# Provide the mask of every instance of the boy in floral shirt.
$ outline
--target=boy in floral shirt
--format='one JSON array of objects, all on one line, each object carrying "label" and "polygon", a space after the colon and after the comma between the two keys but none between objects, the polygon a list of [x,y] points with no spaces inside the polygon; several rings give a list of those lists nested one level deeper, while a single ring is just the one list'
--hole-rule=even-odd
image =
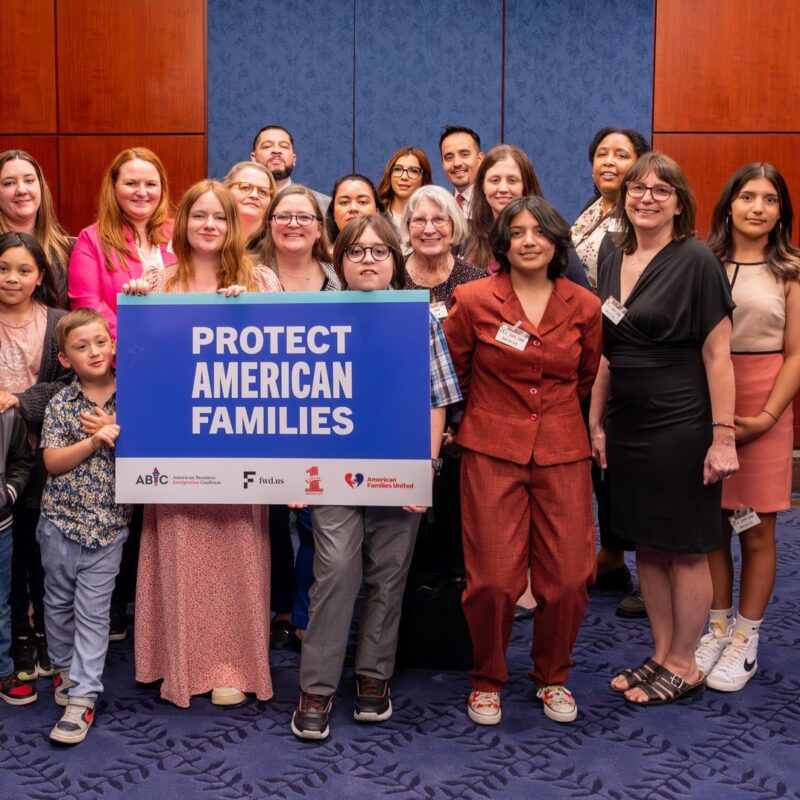
[{"label": "boy in floral shirt", "polygon": [[64,315],[57,324],[58,357],[64,367],[73,369],[77,378],[52,398],[46,410],[41,441],[45,465],[49,473],[42,500],[41,516],[37,531],[45,574],[45,620],[50,656],[54,665],[55,702],[67,709],[50,733],[51,740],[71,745],[84,740],[94,719],[96,701],[103,689],[101,679],[108,643],[110,601],[130,521],[131,507],[115,503],[114,445],[120,430],[115,420],[115,376],[113,370],[115,343],[102,316],[89,309],[80,309]]}]

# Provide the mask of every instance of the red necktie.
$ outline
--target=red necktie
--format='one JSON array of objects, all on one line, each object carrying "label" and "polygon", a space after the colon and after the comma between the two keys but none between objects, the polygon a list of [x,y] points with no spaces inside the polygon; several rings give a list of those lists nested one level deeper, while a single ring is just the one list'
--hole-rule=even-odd
[{"label": "red necktie", "polygon": [[466,199],[462,193],[458,193],[455,198],[457,204],[463,213],[465,211]]}]

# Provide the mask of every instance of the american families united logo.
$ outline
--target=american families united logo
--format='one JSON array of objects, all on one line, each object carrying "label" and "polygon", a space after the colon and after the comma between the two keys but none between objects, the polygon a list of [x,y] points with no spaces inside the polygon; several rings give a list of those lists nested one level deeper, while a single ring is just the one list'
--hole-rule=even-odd
[{"label": "american families united logo", "polygon": [[345,474],[344,479],[348,486],[354,489],[358,488],[364,481],[364,475],[360,473],[355,473],[349,472]]}]

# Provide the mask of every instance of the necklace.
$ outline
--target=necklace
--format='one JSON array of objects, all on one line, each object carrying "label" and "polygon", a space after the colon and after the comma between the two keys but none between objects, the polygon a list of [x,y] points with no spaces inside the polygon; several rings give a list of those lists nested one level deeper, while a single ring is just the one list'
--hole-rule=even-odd
[{"label": "necklace", "polygon": [[295,281],[305,281],[307,285],[310,281],[316,269],[312,266],[305,275],[285,275],[282,278],[280,270],[276,266],[274,270],[278,278],[280,284],[283,291],[302,291],[308,287],[294,288],[287,288],[283,282],[284,278],[289,278]]},{"label": "necklace", "polygon": [[640,277],[649,264],[649,260],[642,265],[639,260],[632,256],[628,256],[628,264],[638,280],[639,276]]},{"label": "necklace", "polygon": [[17,324],[12,323],[7,321],[0,317],[0,324],[7,328],[12,329],[21,329],[26,327],[30,325],[33,321],[36,315],[32,313],[30,317],[26,320],[21,323]]}]

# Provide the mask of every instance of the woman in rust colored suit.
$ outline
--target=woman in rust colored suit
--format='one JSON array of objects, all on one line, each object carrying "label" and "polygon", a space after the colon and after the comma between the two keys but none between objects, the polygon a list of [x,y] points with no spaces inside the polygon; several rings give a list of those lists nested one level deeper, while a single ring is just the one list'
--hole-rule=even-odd
[{"label": "woman in rust colored suit", "polygon": [[534,662],[533,676],[546,716],[559,722],[571,722],[578,710],[566,685],[573,647],[588,601],[587,587],[594,578],[595,564],[588,440],[579,405],[589,392],[599,364],[601,343],[600,303],[592,293],[564,279],[570,243],[569,226],[543,198],[524,197],[513,200],[500,214],[491,232],[492,248],[501,268],[496,275],[457,287],[453,305],[443,327],[467,405],[456,441],[464,450],[462,465],[462,504],[464,551],[467,582],[463,603],[473,642],[475,663],[467,714],[480,725],[500,722],[500,691],[508,679],[504,658],[513,625],[516,600],[525,589],[528,566],[537,607],[531,656]]}]

